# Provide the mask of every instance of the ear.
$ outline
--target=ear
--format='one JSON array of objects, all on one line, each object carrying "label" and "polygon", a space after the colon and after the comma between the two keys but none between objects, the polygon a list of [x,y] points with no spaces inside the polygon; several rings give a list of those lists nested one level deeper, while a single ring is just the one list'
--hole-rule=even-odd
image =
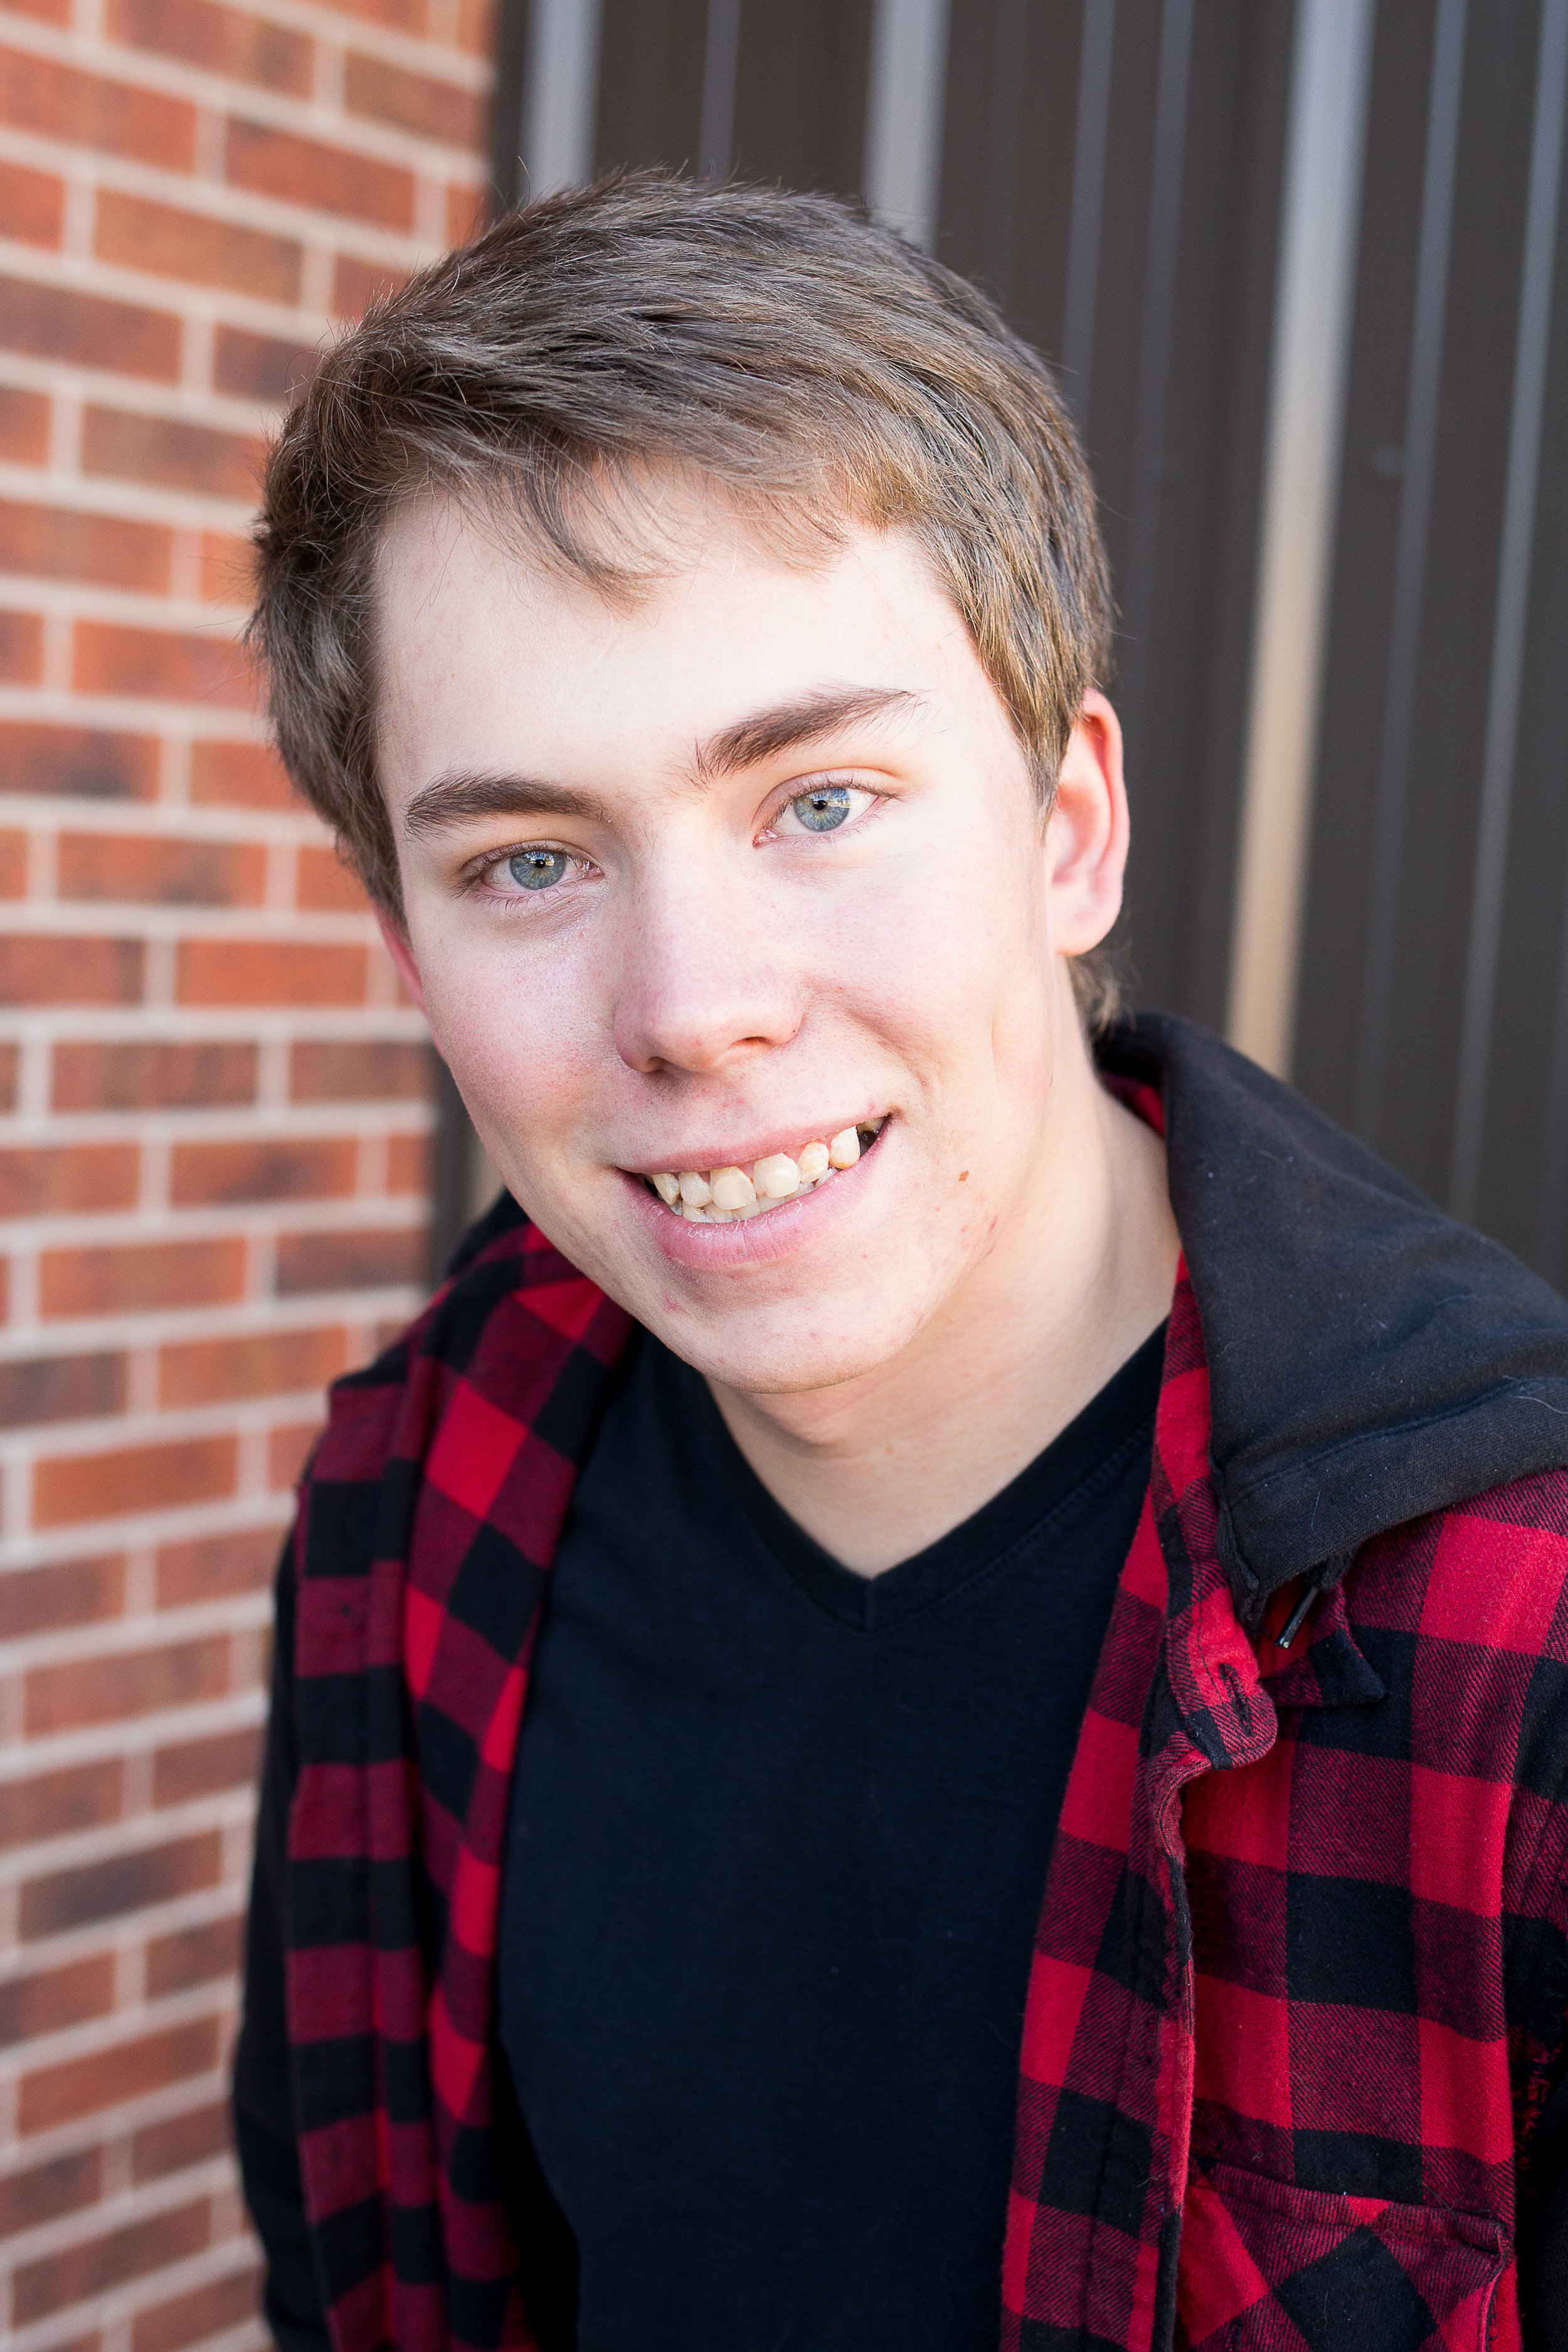
[{"label": "ear", "polygon": [[392,915],[378,906],[375,910],[384,945],[426,1021],[429,1017],[422,983],[406,935]]},{"label": "ear", "polygon": [[1079,956],[1107,936],[1120,910],[1130,834],[1120,721],[1104,694],[1089,690],[1059,768],[1055,804],[1047,833],[1047,867],[1053,946],[1058,953]]}]

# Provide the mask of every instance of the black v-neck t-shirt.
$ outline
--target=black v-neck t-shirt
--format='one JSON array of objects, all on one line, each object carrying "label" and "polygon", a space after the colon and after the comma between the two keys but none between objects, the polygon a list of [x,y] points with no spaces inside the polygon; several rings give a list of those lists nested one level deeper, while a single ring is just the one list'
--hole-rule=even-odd
[{"label": "black v-neck t-shirt", "polygon": [[647,1335],[637,1344],[578,1484],[550,1589],[522,1728],[503,1880],[498,2025],[515,2101],[506,2165],[531,2318],[553,2352],[994,2352],[1022,2024],[1038,1907],[1072,1754],[1121,1569],[1146,1493],[1163,1336],[1156,1332],[1044,1454],[973,1517],[917,1557],[870,1580],[846,1570],[790,1520],[744,1464],[699,1375]]}]

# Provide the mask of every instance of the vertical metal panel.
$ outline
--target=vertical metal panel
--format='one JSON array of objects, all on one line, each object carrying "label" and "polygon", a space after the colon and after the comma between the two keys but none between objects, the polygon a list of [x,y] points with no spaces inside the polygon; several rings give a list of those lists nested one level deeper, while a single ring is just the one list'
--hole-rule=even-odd
[{"label": "vertical metal panel", "polygon": [[743,177],[849,194],[861,192],[869,79],[872,20],[871,0],[745,0],[741,9],[731,166]]},{"label": "vertical metal panel", "polygon": [[664,162],[678,167],[695,168],[699,161],[709,10],[706,0],[605,0],[595,143],[595,168]]},{"label": "vertical metal panel", "polygon": [[1063,390],[1080,425],[1087,416],[1091,389],[1094,331],[1100,272],[1100,236],[1109,143],[1112,61],[1116,15],[1115,0],[1085,0],[1080,47],[1063,322],[1060,343],[1060,373]]},{"label": "vertical metal panel", "polygon": [[1414,734],[1422,613],[1434,472],[1462,86],[1467,0],[1439,0],[1433,53],[1407,406],[1403,443],[1402,491],[1372,850],[1372,917],[1358,1028],[1354,1113],[1360,1131],[1372,1136],[1380,1125],[1388,1058],[1401,866]]},{"label": "vertical metal panel", "polygon": [[[1164,1002],[1217,1025],[1224,1016],[1256,580],[1267,405],[1294,10],[1255,4],[1231,11],[1208,1],[1194,12],[1169,348],[1159,438],[1146,431],[1142,493],[1152,572],[1142,643],[1133,647],[1132,580],[1129,579],[1121,663],[1140,662],[1129,756],[1135,832],[1129,887],[1132,952],[1145,1001]],[[1089,416],[1089,445],[1101,464],[1101,357],[1097,353]],[[1100,307],[1115,299],[1108,265]],[[1146,394],[1145,418],[1158,412]]]},{"label": "vertical metal panel", "polygon": [[1184,458],[1166,447],[1167,400],[1172,363],[1193,34],[1193,0],[1163,0],[1159,48],[1131,457],[1132,508],[1120,584],[1123,614],[1121,658],[1119,665],[1121,714],[1134,773],[1143,747],[1142,719],[1152,630],[1155,574],[1164,490],[1174,483]]},{"label": "vertical metal panel", "polygon": [[530,0],[526,76],[521,113],[521,184],[531,196],[542,195],[592,175],[601,29],[601,0]]},{"label": "vertical metal panel", "polygon": [[1537,498],[1568,73],[1568,0],[1547,0],[1542,21],[1506,489],[1458,1075],[1448,1194],[1453,1213],[1468,1219],[1475,1215],[1480,1175],[1488,1067],[1491,1048],[1508,840],[1523,671],[1526,613]]},{"label": "vertical metal panel", "polygon": [[[1295,1065],[1298,1081],[1424,1186],[1550,1269],[1560,1268],[1542,1202],[1552,1185],[1546,1009],[1555,998],[1563,915],[1562,613],[1544,531],[1561,458],[1550,430],[1563,290],[1559,214],[1564,80],[1552,0],[1497,0],[1465,13],[1457,0],[1422,7],[1380,5],[1356,311]],[[1410,91],[1425,94],[1418,139]]]},{"label": "vertical metal panel", "polygon": [[497,215],[516,203],[520,183],[522,129],[522,96],[526,79],[531,12],[528,0],[502,0],[496,17],[496,75],[491,120],[491,212]]},{"label": "vertical metal panel", "polygon": [[1131,948],[1142,994],[1217,1022],[1223,1018],[1279,200],[1294,11],[1289,0],[1043,0],[1019,12],[1000,0],[953,0],[939,253],[991,288],[1014,324],[1057,363],[1092,458],[1121,614],[1115,692],[1127,726],[1135,840],[1129,887]]},{"label": "vertical metal panel", "polygon": [[868,205],[878,217],[916,244],[929,250],[935,238],[940,172],[942,90],[947,61],[948,0],[876,0],[873,16],[862,187]]},{"label": "vertical metal panel", "polygon": [[1341,467],[1342,415],[1373,22],[1372,0],[1302,0],[1298,20],[1269,400],[1268,449],[1260,534],[1258,599],[1253,648],[1227,1024],[1230,1041],[1279,1074],[1288,1066],[1300,952],[1304,871],[1328,593],[1332,512]]},{"label": "vertical metal panel", "polygon": [[1519,715],[1492,1016],[1489,1029],[1476,1218],[1562,1286],[1568,1286],[1568,184],[1559,188],[1543,399],[1546,429],[1542,436],[1520,681]]},{"label": "vertical metal panel", "polygon": [[732,161],[734,123],[741,32],[741,0],[709,0],[703,61],[698,169],[704,179],[721,179],[729,173]]}]

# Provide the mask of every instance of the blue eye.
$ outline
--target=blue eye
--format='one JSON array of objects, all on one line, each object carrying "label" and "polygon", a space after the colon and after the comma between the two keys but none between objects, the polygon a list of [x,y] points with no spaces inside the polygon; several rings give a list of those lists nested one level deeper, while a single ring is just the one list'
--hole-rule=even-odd
[{"label": "blue eye", "polygon": [[845,822],[850,812],[849,788],[840,785],[825,785],[813,789],[792,801],[791,805],[803,825],[811,831],[823,833],[835,829]]},{"label": "blue eye", "polygon": [[570,861],[566,854],[558,850],[541,847],[531,847],[512,855],[508,861],[508,869],[512,878],[523,888],[535,891],[548,889],[565,877]]}]

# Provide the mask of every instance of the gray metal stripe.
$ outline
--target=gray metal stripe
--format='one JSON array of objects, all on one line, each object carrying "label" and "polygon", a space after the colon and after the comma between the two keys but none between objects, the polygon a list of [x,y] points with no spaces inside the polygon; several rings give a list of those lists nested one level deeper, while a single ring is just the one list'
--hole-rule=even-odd
[{"label": "gray metal stripe", "polygon": [[1123,598],[1121,713],[1135,764],[1147,672],[1164,479],[1163,457],[1174,312],[1193,23],[1193,0],[1166,0],[1163,13],[1141,333],[1134,448],[1133,498]]},{"label": "gray metal stripe", "polygon": [[929,252],[934,245],[939,208],[943,100],[949,22],[948,0],[876,0],[872,35],[863,187],[868,205],[879,218]]},{"label": "gray metal stripe", "polygon": [[1507,864],[1554,278],[1565,100],[1568,96],[1568,0],[1546,0],[1542,17],[1503,525],[1477,841],[1448,1192],[1451,1213],[1469,1222],[1476,1214],[1485,1131],[1485,1109]]},{"label": "gray metal stripe", "polygon": [[531,0],[521,136],[523,194],[530,199],[588,179],[593,172],[602,0]]},{"label": "gray metal stripe", "polygon": [[1090,395],[1115,27],[1115,0],[1084,0],[1060,373],[1062,390],[1080,431],[1086,430]]},{"label": "gray metal stripe", "polygon": [[740,42],[741,0],[709,0],[699,139],[699,173],[704,179],[722,179],[729,173],[732,158],[734,110]]},{"label": "gray metal stripe", "polygon": [[1388,1034],[1396,957],[1396,933],[1436,444],[1462,85],[1467,0],[1439,0],[1431,76],[1401,502],[1372,856],[1367,956],[1358,1035],[1353,1121],[1363,1137],[1374,1141],[1379,1129],[1391,1040]]},{"label": "gray metal stripe", "polygon": [[1296,28],[1269,387],[1269,414],[1253,633],[1226,1026],[1230,1042],[1279,1076],[1289,1075],[1299,978],[1306,865],[1332,555],[1335,494],[1341,472],[1374,0],[1300,0]]}]

